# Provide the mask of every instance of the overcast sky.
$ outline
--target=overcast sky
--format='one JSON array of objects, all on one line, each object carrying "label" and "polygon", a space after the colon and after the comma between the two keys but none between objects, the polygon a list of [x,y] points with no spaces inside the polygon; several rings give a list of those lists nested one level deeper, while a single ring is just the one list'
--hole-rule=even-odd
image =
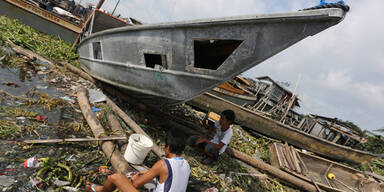
[{"label": "overcast sky", "polygon": [[[383,16],[384,0],[349,0],[345,2],[352,8],[343,22],[316,35],[300,42],[244,73],[243,75],[250,77],[255,77],[267,75],[278,81],[286,81],[291,83],[289,89],[293,90],[300,73],[302,77],[297,90],[302,106],[300,111],[304,113],[312,113],[347,120],[354,122],[363,129],[374,130],[384,127],[384,25]],[[147,23],[152,23],[240,15],[295,11],[317,5],[320,0],[177,0],[122,0],[116,11],[124,16],[128,15]],[[117,0],[107,0],[102,8],[112,11]],[[82,0],[82,3],[90,1],[97,5],[97,0]]]}]

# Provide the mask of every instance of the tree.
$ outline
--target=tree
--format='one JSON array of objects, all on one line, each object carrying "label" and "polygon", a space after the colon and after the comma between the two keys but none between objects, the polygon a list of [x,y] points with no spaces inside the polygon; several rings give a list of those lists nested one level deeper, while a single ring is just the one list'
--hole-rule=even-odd
[{"label": "tree", "polygon": [[359,132],[357,133],[361,136],[364,136],[364,133],[359,126],[358,126],[354,123],[350,121],[346,120],[347,121],[339,120],[341,122],[346,125],[353,130],[357,132]]},{"label": "tree", "polygon": [[373,131],[378,132],[379,132],[383,133],[384,131],[384,127],[381,128]]}]

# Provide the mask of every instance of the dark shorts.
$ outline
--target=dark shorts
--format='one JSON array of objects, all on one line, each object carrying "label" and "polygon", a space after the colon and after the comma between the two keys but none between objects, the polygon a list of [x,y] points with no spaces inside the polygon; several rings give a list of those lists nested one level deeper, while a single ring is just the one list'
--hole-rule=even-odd
[{"label": "dark shorts", "polygon": [[[199,145],[201,147],[213,156],[216,157],[220,156],[219,155],[219,151],[214,147],[210,144],[202,143],[203,144]],[[188,144],[193,146],[197,144],[196,143],[198,139],[198,137],[196,136],[190,136],[187,140],[187,142]]]}]

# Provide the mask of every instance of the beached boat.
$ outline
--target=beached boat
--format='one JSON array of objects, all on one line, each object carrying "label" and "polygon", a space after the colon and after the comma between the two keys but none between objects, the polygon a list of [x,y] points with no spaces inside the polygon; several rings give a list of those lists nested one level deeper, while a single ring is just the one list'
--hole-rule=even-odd
[{"label": "beached boat", "polygon": [[336,8],[327,8],[301,11],[290,13],[244,16],[157,24],[150,24],[118,28],[95,33],[81,41],[79,45],[80,59],[83,69],[97,79],[126,91],[132,96],[140,98],[142,102],[152,105],[166,105],[184,102],[204,92],[217,86],[267,59],[303,39],[316,34],[342,21],[346,13],[346,9]]},{"label": "beached boat", "polygon": [[247,89],[246,87],[250,86],[250,83],[246,80],[240,76],[236,76],[232,81],[228,81],[218,86],[209,91],[209,93],[213,94],[220,97],[230,101],[238,105],[250,105],[255,103],[257,99],[256,95]]},{"label": "beached boat", "polygon": [[81,23],[76,23],[72,22],[57,14],[39,7],[35,4],[24,0],[0,0],[0,15],[5,15],[12,18],[17,19],[26,24],[42,32],[53,35],[57,35],[63,40],[73,42],[80,33],[82,28]]},{"label": "beached boat", "polygon": [[261,114],[230,102],[221,98],[208,93],[205,93],[186,103],[207,111],[212,111],[220,114],[223,110],[230,109],[234,111],[236,115],[236,123],[268,136],[285,141],[294,146],[314,152],[320,155],[331,159],[353,163],[357,164],[370,162],[380,157],[384,157],[381,155],[373,154],[335,143],[308,133],[303,131],[300,129],[291,127],[280,122],[272,119]]},{"label": "beached boat", "polygon": [[379,183],[372,177],[363,174],[358,170],[352,168],[317,156],[302,152],[286,145],[275,143],[270,146],[270,157],[272,166],[279,168],[299,178],[311,183],[315,183],[321,190],[335,192],[347,192],[351,191],[358,192],[377,192],[384,191],[384,183]]}]

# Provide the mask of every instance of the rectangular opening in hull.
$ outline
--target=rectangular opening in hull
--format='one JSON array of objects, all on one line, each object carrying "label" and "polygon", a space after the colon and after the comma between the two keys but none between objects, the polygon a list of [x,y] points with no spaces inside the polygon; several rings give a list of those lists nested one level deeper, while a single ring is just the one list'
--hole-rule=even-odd
[{"label": "rectangular opening in hull", "polygon": [[242,42],[242,40],[194,40],[194,67],[196,68],[200,68],[213,70],[217,70],[223,63],[238,47]]},{"label": "rectangular opening in hull", "polygon": [[166,57],[165,55],[155,54],[151,54],[145,53],[144,56],[146,67],[157,69],[167,68],[167,64]]},{"label": "rectangular opening in hull", "polygon": [[94,59],[98,59],[102,60],[102,59],[101,43],[99,42],[94,42],[92,43],[93,51],[93,57]]}]

